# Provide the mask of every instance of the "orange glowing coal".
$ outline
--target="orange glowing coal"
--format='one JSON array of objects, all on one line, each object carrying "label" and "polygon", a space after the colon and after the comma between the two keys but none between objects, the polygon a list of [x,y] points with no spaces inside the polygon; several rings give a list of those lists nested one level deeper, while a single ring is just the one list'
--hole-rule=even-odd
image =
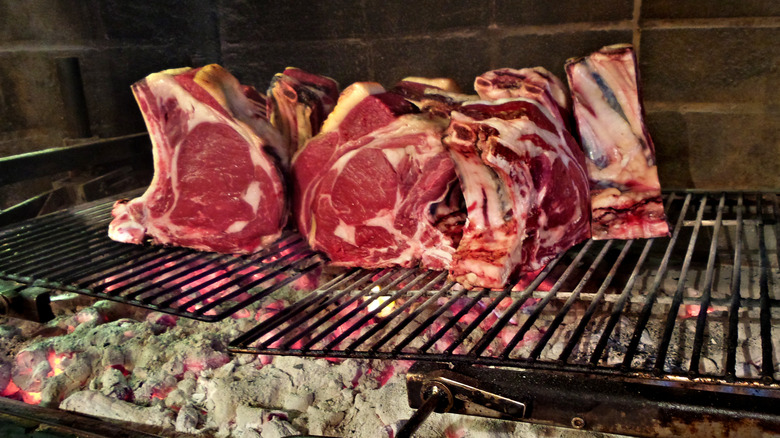
[{"label": "orange glowing coal", "polygon": [[10,397],[18,399],[20,397],[25,403],[30,404],[40,404],[42,396],[41,397],[41,392],[29,392],[21,390],[11,379],[5,389],[0,392],[0,396],[6,397]]},{"label": "orange glowing coal", "polygon": [[64,357],[56,354],[53,350],[49,352],[47,359],[50,365],[51,369],[48,374],[48,377],[56,376],[62,374],[64,368],[62,362]]},{"label": "orange glowing coal", "polygon": [[[390,297],[386,296],[378,296],[377,298],[370,302],[367,308],[368,312],[374,312],[382,306],[388,301]],[[384,318],[390,315],[393,311],[396,306],[395,302],[389,302],[386,306],[382,308],[376,316]],[[370,290],[373,292],[377,292],[381,290],[379,286],[375,286]]]}]

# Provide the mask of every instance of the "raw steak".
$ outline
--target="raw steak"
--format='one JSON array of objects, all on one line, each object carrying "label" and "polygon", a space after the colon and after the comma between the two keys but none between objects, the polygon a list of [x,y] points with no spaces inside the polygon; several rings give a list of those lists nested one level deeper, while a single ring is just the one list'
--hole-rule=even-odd
[{"label": "raw steak", "polygon": [[324,125],[321,132],[304,146],[294,158],[292,168],[296,188],[294,204],[300,230],[307,238],[312,248],[323,251],[335,265],[364,267],[413,266],[419,263],[430,269],[446,269],[449,265],[454,248],[448,225],[438,226],[446,217],[456,183],[456,178],[452,161],[441,144],[441,135],[447,124],[446,120],[419,113],[418,109],[398,94],[386,92],[376,83],[356,83],[344,90],[338,104]]},{"label": "raw steak", "polygon": [[452,113],[452,120],[443,140],[454,160],[468,210],[468,219],[450,269],[450,277],[467,287],[501,288],[524,273],[538,270],[558,254],[589,237],[589,207],[588,184],[582,153],[575,147],[574,140],[560,120],[551,120],[549,114],[540,103],[529,99],[518,98],[487,102],[465,103],[460,110]]},{"label": "raw steak", "polygon": [[542,67],[516,69],[506,68],[489,71],[477,77],[474,83],[474,88],[481,99],[488,100],[522,97],[536,100],[551,112],[553,117],[562,120],[570,129],[569,122],[571,108],[569,95],[562,81],[556,76]]},{"label": "raw steak", "polygon": [[587,167],[591,184],[592,224],[593,239],[626,239],[668,236],[669,232],[663,208],[653,143],[644,121],[635,53],[630,45],[615,45],[606,47],[586,57],[567,61],[566,69],[574,104],[574,112],[581,141],[587,157]]},{"label": "raw steak", "polygon": [[271,124],[282,132],[285,142],[285,153],[283,158],[285,166],[297,150],[309,139],[319,132],[322,124],[333,109],[339,96],[338,84],[330,78],[310,73],[300,69],[291,67],[275,75],[268,90],[268,94],[272,99]]},{"label": "raw steak", "polygon": [[279,147],[282,137],[264,118],[266,103],[256,90],[241,85],[229,72],[216,64],[197,69],[175,69],[153,74],[131,86],[152,139],[155,173],[151,185],[140,198],[117,201],[112,212],[114,218],[109,227],[109,237],[116,241],[140,244],[147,235],[157,244],[181,246],[224,253],[251,253],[278,238],[286,222],[288,210],[283,180],[277,161],[269,151]]},{"label": "raw steak", "polygon": [[448,118],[451,112],[458,109],[463,103],[478,100],[479,96],[462,94],[455,83],[451,79],[445,78],[430,78],[410,77],[405,78],[393,87],[390,92],[398,94],[417,106],[422,112],[431,114],[432,116]]}]

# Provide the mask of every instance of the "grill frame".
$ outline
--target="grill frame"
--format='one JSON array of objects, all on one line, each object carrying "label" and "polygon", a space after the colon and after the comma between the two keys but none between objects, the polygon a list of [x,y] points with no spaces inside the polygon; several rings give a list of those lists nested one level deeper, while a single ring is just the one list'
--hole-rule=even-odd
[{"label": "grill frame", "polygon": [[[287,306],[231,342],[229,350],[236,353],[375,359],[399,359],[591,373],[641,378],[684,378],[707,384],[749,386],[758,384],[770,390],[780,389],[775,378],[772,338],[772,309],[778,309],[777,281],[770,271],[777,268],[770,261],[766,232],[769,226],[779,241],[777,192],[742,193],[687,190],[666,193],[666,208],[674,225],[671,237],[638,241],[586,241],[555,259],[521,291],[464,290],[446,278],[446,273],[415,269],[341,270],[329,282]],[[299,236],[289,232],[268,250],[248,256],[219,255],[180,248],[128,245],[110,241],[105,233],[113,200],[102,200],[0,229],[0,278],[36,286],[79,293],[205,321],[216,322],[252,304],[268,299],[277,291],[308,274],[314,274],[325,266],[326,259],[308,248]],[[725,373],[718,375],[698,371],[708,318],[706,311],[697,314],[693,350],[688,371],[668,370],[666,361],[680,306],[694,304],[706,309],[714,303],[728,304],[728,343]],[[759,377],[743,377],[736,373],[739,313],[743,308],[759,310],[762,361]],[[713,296],[714,271],[719,265],[718,235],[727,227],[736,228],[730,296]],[[669,307],[655,363],[651,368],[634,366],[643,333],[659,304]],[[758,237],[759,297],[740,297],[744,254],[743,229],[755,226]],[[626,307],[643,304],[621,364],[604,363],[605,352],[616,348],[611,336]],[[541,356],[572,306],[589,299],[590,303],[556,361]],[[601,303],[611,305],[611,314],[588,360],[572,363],[571,358]],[[701,297],[686,297],[686,277],[695,259],[697,241],[712,226]],[[513,352],[554,300],[565,301],[527,357],[513,357]],[[206,287],[224,281],[217,289],[196,297],[197,287],[174,294],[184,276],[200,279],[219,271],[218,280],[205,280]],[[511,304],[464,354],[456,352],[507,298]],[[486,352],[497,337],[523,311],[529,312],[501,352]],[[408,349],[430,325],[463,299],[468,303],[451,312],[451,317],[412,352]],[[664,295],[662,281],[678,264],[680,279],[672,296]],[[653,275],[644,267],[661,241],[667,243]],[[408,325],[418,325],[389,351],[381,349]],[[455,326],[461,332],[445,349],[435,345]],[[681,265],[676,257],[675,247],[687,237],[688,243]],[[484,307],[472,321],[461,323],[470,308]],[[653,280],[646,294],[635,295],[637,284]],[[106,278],[120,273],[120,289],[112,289]],[[584,284],[601,279],[601,286],[594,292],[585,292]],[[620,277],[631,257],[637,257],[629,277]],[[387,317],[379,313],[391,303],[402,301]],[[346,322],[355,333],[369,325],[355,340],[343,328]],[[65,275],[69,267],[89,259],[91,263]],[[567,293],[564,284],[574,275],[576,285]],[[422,310],[436,306],[442,299],[447,302],[428,314]],[[555,280],[548,290],[538,289],[543,282]],[[377,339],[371,348],[364,348],[365,341]],[[151,281],[149,268],[160,269]],[[299,329],[307,326],[315,330],[312,335]],[[264,336],[271,337],[259,346],[255,342]],[[529,311],[524,306],[530,300],[536,302]],[[274,346],[273,341],[283,338],[283,346]],[[327,337],[328,343],[322,348],[315,347]],[[195,264],[177,272],[187,261]],[[718,207],[710,208],[712,199],[718,200]],[[368,307],[389,295],[374,308]],[[602,265],[612,259],[609,270]],[[129,259],[130,265],[118,263]]]}]

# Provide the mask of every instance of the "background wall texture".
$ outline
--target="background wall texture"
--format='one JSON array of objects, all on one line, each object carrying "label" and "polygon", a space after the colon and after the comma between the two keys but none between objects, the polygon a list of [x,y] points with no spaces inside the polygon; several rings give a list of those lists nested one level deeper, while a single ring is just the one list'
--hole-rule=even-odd
[{"label": "background wall texture", "polygon": [[129,88],[133,82],[162,69],[217,62],[229,69],[243,82],[264,91],[273,75],[290,65],[333,77],[344,87],[358,80],[373,80],[390,86],[406,75],[453,77],[466,92],[473,92],[473,78],[491,68],[543,66],[565,80],[563,65],[567,58],[585,55],[607,44],[630,42],[637,48],[648,123],[656,145],[662,184],[665,188],[748,189],[780,189],[780,3],[775,0],[716,1],[632,0],[604,0],[599,2],[528,0],[442,0],[388,1],[384,0],[272,1],[232,0],[154,1],[88,0],[0,0],[0,157],[62,145],[67,133],[54,59],[76,55],[80,62],[93,135],[106,138],[145,130]]}]

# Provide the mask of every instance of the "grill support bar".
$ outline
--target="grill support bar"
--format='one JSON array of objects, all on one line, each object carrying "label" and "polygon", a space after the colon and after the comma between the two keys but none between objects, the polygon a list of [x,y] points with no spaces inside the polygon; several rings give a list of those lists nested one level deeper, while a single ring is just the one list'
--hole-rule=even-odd
[{"label": "grill support bar", "polygon": [[[678,381],[627,378],[594,374],[545,371],[530,369],[510,369],[430,362],[416,362],[407,374],[407,390],[410,407],[421,408],[429,398],[431,386],[439,386],[440,392],[458,394],[451,405],[436,404],[434,411],[532,422],[604,433],[614,433],[645,437],[672,436],[709,437],[717,435],[719,431],[727,431],[733,436],[758,436],[763,433],[769,435],[780,434],[780,418],[777,414],[778,395],[758,388],[735,388],[733,392],[710,391],[682,379]],[[475,389],[467,391],[461,389],[466,383]]]}]

